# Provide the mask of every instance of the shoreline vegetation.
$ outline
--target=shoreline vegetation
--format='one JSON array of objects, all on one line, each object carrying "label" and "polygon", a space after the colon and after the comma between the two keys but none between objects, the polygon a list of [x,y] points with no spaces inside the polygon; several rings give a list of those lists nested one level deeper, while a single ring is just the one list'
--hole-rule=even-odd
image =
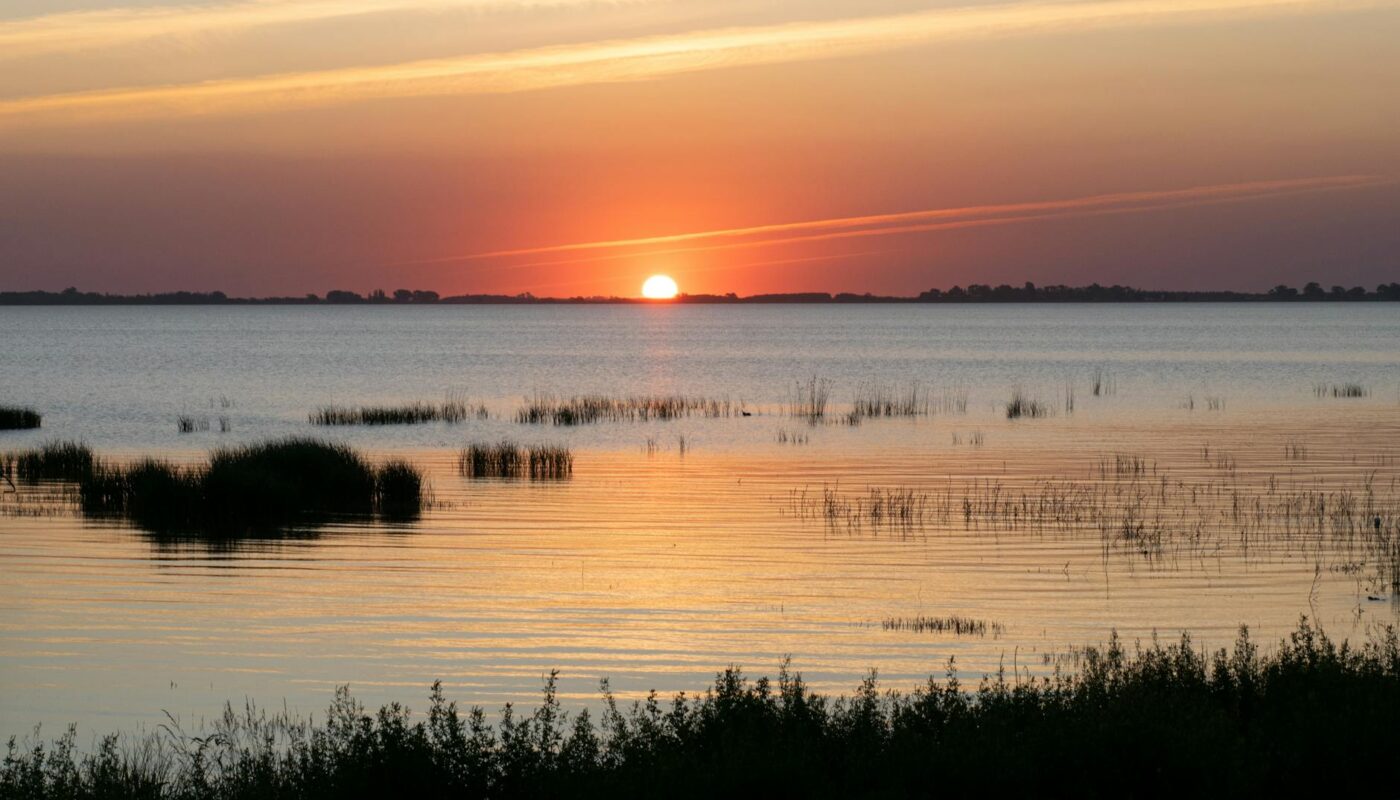
[{"label": "shoreline vegetation", "polygon": [[924,303],[943,304],[976,303],[1301,302],[1320,301],[1343,302],[1400,301],[1400,282],[1384,283],[1371,290],[1362,287],[1324,286],[1314,281],[1299,289],[1282,284],[1262,292],[1163,290],[1093,284],[1078,287],[1061,285],[1038,286],[1027,281],[1023,286],[971,284],[945,290],[934,288],[914,296],[888,296],[852,293],[802,292],[740,296],[736,294],[681,294],[670,300],[609,296],[539,297],[527,292],[515,295],[471,294],[444,296],[435,291],[399,289],[389,293],[381,289],[364,294],[346,290],[330,290],[323,296],[314,294],[280,297],[231,297],[220,291],[200,292],[181,291],[129,295],[83,292],[74,287],[59,291],[0,291],[0,305],[455,305],[606,304],[731,304]]},{"label": "shoreline vegetation", "polygon": [[722,670],[705,692],[621,704],[603,679],[599,717],[561,707],[555,671],[544,680],[542,703],[531,711],[506,705],[494,725],[480,706],[463,713],[434,682],[426,715],[394,702],[370,712],[342,685],[320,721],[246,703],[192,732],[172,716],[155,730],[108,735],[84,751],[72,726],[55,739],[11,737],[0,772],[0,796],[8,798],[109,798],[592,797],[677,797],[818,797],[1030,794],[1108,796],[1204,792],[1216,796],[1324,786],[1328,794],[1374,786],[1393,754],[1394,721],[1400,713],[1400,643],[1392,626],[1377,630],[1360,646],[1334,642],[1305,617],[1287,638],[1263,652],[1242,627],[1234,646],[1207,653],[1189,639],[1125,646],[1115,632],[1107,646],[1078,649],[1047,677],[1003,668],[972,687],[961,684],[950,659],[946,675],[907,692],[882,690],[873,670],[852,694],[834,697],[812,691],[784,659],[776,680],[748,678],[737,666]]}]

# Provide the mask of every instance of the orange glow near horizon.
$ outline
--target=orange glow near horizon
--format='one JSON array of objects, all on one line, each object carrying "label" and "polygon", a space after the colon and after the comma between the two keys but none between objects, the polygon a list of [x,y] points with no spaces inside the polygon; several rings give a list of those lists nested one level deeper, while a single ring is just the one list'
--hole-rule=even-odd
[{"label": "orange glow near horizon", "polygon": [[639,292],[639,278],[665,274],[692,296],[821,292],[908,296],[955,285],[1090,284],[1257,291],[1281,283],[1371,286],[1392,280],[1400,260],[1393,221],[1400,204],[1400,145],[1390,131],[1400,110],[1393,31],[1400,25],[1400,0],[909,0],[715,3],[664,0],[11,0],[0,14],[0,288],[142,293],[187,290],[256,297],[406,289],[457,295],[670,299],[681,291]]},{"label": "orange glow near horizon", "polygon": [[645,281],[642,287],[643,297],[656,300],[667,300],[675,298],[679,291],[676,281],[665,275],[658,274],[650,277]]}]

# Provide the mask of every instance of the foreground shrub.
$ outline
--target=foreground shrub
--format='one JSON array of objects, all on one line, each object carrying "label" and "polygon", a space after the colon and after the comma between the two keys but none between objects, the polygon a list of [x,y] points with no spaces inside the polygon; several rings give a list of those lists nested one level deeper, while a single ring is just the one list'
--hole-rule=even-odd
[{"label": "foreground shrub", "polygon": [[1336,644],[1306,621],[1271,654],[1261,655],[1244,630],[1233,649],[1206,655],[1188,640],[1127,651],[1115,637],[1107,649],[1087,648],[1079,671],[1043,679],[988,677],[972,692],[950,677],[906,693],[880,692],[873,673],[852,695],[833,698],[814,693],[785,664],[776,681],[747,679],[737,667],[722,671],[705,694],[619,706],[603,684],[603,712],[597,724],[586,711],[570,716],[560,707],[551,674],[540,707],[524,715],[507,705],[494,727],[479,707],[464,714],[434,685],[426,718],[394,703],[370,714],[342,688],[321,723],[231,706],[209,732],[189,733],[173,728],[148,736],[105,739],[92,755],[77,755],[73,730],[51,743],[11,741],[0,775],[0,797],[299,798],[366,797],[880,797],[1033,794],[1100,796],[1324,791],[1330,796],[1361,789],[1387,777],[1400,701],[1400,648],[1392,628],[1359,649]]}]

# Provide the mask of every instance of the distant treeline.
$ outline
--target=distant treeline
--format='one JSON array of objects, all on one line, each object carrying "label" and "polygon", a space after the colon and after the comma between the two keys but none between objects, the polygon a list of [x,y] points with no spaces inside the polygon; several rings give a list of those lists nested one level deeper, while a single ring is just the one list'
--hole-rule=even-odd
[{"label": "distant treeline", "polygon": [[[1151,290],[1116,285],[1040,286],[1028,282],[1021,286],[973,284],[946,289],[931,289],[913,297],[847,293],[810,292],[748,295],[683,294],[668,302],[696,304],[901,303],[1120,303],[1143,302],[1305,302],[1316,301],[1347,302],[1400,301],[1400,283],[1379,284],[1372,292],[1361,286],[1347,288],[1336,284],[1327,289],[1314,281],[1299,289],[1282,284],[1263,292]],[[399,289],[389,293],[379,289],[364,295],[348,290],[332,290],[322,295],[251,298],[231,297],[222,292],[179,292],[127,295],[83,292],[71,287],[60,292],[38,291],[0,291],[0,305],[353,305],[498,304],[517,305],[540,304],[622,304],[659,302],[652,300],[611,296],[539,297],[529,293],[513,295],[479,294],[441,296],[435,291]]]}]

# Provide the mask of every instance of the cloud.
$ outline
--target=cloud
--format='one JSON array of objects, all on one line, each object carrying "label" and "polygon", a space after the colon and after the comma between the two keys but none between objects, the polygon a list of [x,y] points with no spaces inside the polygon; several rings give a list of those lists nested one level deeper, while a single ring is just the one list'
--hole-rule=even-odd
[{"label": "cloud", "polygon": [[[920,210],[886,214],[853,216],[635,238],[559,244],[528,248],[500,250],[397,262],[393,265],[466,262],[597,251],[616,251],[598,255],[511,264],[511,269],[610,260],[617,258],[758,247],[1014,224],[1065,218],[1146,212],[1176,208],[1254,201],[1304,193],[1359,189],[1394,184],[1396,180],[1377,176],[1345,175],[1210,185],[1178,189],[1131,192],[1042,201]],[[682,245],[637,253],[636,248],[647,248],[659,245]]]},{"label": "cloud", "polygon": [[36,96],[0,101],[0,124],[232,114],[295,109],[391,98],[517,92],[585,84],[642,80],[703,70],[849,56],[940,41],[1168,24],[1191,24],[1274,15],[1335,13],[1377,8],[1400,8],[1400,0],[1085,0],[1081,2],[1029,3],[937,9],[907,14],[724,29],[577,44],[384,65],[181,84]]},{"label": "cloud", "polygon": [[11,60],[41,55],[80,53],[132,44],[164,37],[192,37],[382,13],[458,11],[488,12],[502,10],[541,9],[648,2],[655,0],[253,0],[242,2],[203,6],[129,7],[59,13],[10,21],[0,21],[0,60]]}]

